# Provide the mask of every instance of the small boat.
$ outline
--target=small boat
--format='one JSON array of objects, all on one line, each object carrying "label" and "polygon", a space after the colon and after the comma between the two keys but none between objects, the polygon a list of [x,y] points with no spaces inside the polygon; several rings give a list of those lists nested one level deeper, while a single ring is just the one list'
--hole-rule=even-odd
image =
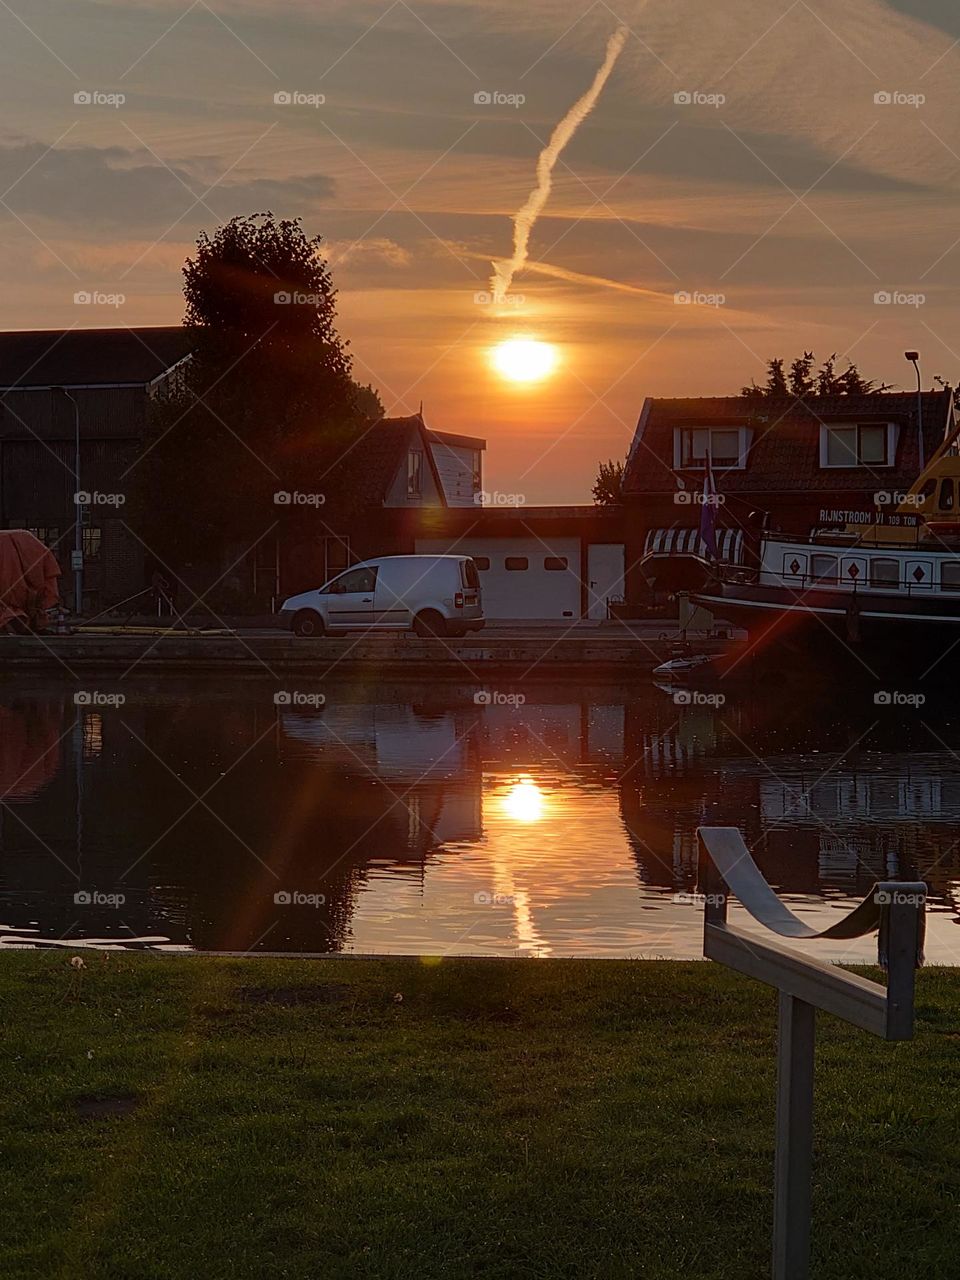
[{"label": "small boat", "polygon": [[714,655],[696,655],[694,656],[674,658],[657,666],[653,669],[652,674],[662,678],[680,678],[685,676],[696,669],[714,661]]}]

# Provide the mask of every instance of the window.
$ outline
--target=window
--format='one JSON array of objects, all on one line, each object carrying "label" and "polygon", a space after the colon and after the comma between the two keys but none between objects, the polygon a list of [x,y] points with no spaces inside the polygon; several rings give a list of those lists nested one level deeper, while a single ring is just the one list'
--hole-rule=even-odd
[{"label": "window", "polygon": [[474,492],[480,491],[482,487],[482,454],[478,449],[472,452],[472,488]]},{"label": "window", "polygon": [[490,570],[490,558],[486,556],[473,556],[473,563],[478,570],[485,571]]},{"label": "window", "polygon": [[960,590],[960,561],[945,562],[941,567],[941,584],[943,588],[950,590]]},{"label": "window", "polygon": [[728,428],[682,428],[675,434],[675,465],[679,467],[703,467],[709,454],[713,468],[741,468],[745,467],[746,445],[746,431],[742,427]]},{"label": "window", "polygon": [[820,554],[812,554],[811,559],[811,576],[815,581],[824,582],[836,582],[838,577],[838,561],[836,556]]},{"label": "window", "polygon": [[348,571],[337,578],[325,589],[330,594],[360,593],[374,592],[377,573],[376,567],[362,566]]},{"label": "window", "polygon": [[82,532],[84,560],[91,561],[99,559],[101,551],[102,539],[102,529],[97,526],[86,526]]},{"label": "window", "polygon": [[59,540],[60,532],[57,527],[47,526],[28,527],[28,530],[49,548],[54,548]]},{"label": "window", "polygon": [[463,586],[474,591],[480,587],[480,583],[476,565],[472,559],[461,562],[461,578]]},{"label": "window", "polygon": [[528,558],[523,556],[509,556],[505,558],[505,568],[509,571],[523,571],[527,570],[529,565]]},{"label": "window", "polygon": [[951,511],[954,506],[954,483],[952,479],[945,479],[941,481],[939,492],[938,505],[938,511]]},{"label": "window", "polygon": [[876,587],[899,587],[899,562],[894,559],[873,559],[870,565],[870,585]]},{"label": "window", "polygon": [[409,450],[407,460],[407,496],[418,496],[422,495],[423,452],[419,450]]},{"label": "window", "polygon": [[565,571],[568,567],[568,559],[565,557],[546,556],[544,560],[544,569],[548,571]]},{"label": "window", "polygon": [[821,467],[887,466],[892,462],[892,430],[889,424],[873,424],[825,425],[821,427]]}]

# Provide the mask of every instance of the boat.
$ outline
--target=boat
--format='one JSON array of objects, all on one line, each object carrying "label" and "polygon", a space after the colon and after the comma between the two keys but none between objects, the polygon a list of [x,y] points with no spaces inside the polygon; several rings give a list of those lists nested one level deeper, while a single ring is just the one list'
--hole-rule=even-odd
[{"label": "boat", "polygon": [[816,529],[805,536],[766,531],[761,525],[745,533],[735,562],[715,560],[710,581],[692,595],[697,603],[755,635],[759,633],[797,637],[811,632],[822,638],[826,627],[849,646],[914,647],[960,645],[960,457],[956,451],[960,425],[948,435],[906,494],[882,495],[873,523]]}]

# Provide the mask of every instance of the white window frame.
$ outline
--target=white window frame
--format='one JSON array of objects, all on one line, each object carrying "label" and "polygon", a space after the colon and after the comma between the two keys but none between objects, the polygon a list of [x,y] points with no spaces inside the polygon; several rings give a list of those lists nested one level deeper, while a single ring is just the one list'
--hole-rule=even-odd
[{"label": "white window frame", "polygon": [[752,429],[744,426],[707,424],[686,426],[674,428],[673,446],[674,450],[674,471],[705,471],[705,461],[683,462],[683,433],[701,430],[710,432],[712,437],[714,433],[727,433],[736,431],[738,435],[738,461],[734,463],[713,461],[713,467],[722,471],[745,470],[752,437]]},{"label": "white window frame", "polygon": [[[836,421],[821,423],[819,437],[819,465],[821,469],[857,469],[861,468],[866,470],[887,469],[895,466],[896,450],[898,439],[898,424],[889,422],[857,421]],[[828,459],[828,433],[832,430],[844,430],[856,429],[862,427],[886,427],[886,462],[831,463]]]}]

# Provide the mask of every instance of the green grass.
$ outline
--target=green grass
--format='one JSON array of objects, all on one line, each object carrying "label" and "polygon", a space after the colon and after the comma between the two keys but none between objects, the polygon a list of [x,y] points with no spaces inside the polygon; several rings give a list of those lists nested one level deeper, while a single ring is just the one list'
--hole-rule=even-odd
[{"label": "green grass", "polygon": [[[8,952],[0,960],[0,1124],[0,1257],[11,1280],[281,1280],[448,1280],[477,1276],[498,1280],[762,1278],[767,1272],[771,1212],[775,1010],[772,992],[708,964],[592,961],[229,960],[86,953],[84,971],[71,969],[69,955]],[[916,1040],[890,1046],[822,1015],[819,1021],[814,1274],[824,1280],[900,1280],[956,1274],[957,1133],[960,1122],[960,970],[926,970],[920,978]],[[122,1099],[119,1116],[85,1115],[105,1099]]]}]

